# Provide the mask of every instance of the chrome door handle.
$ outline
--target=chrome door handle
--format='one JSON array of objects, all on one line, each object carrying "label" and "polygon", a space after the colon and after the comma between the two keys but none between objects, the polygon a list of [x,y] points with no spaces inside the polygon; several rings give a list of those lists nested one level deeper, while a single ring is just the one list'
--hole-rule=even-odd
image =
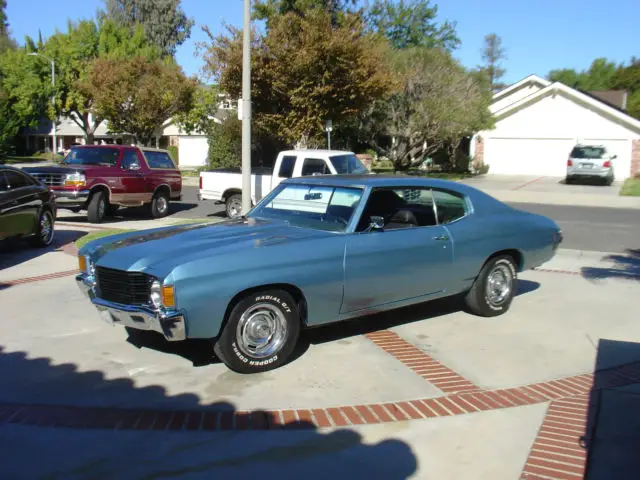
[{"label": "chrome door handle", "polygon": [[444,241],[449,240],[449,237],[446,235],[441,235],[433,237],[434,240],[439,240]]}]

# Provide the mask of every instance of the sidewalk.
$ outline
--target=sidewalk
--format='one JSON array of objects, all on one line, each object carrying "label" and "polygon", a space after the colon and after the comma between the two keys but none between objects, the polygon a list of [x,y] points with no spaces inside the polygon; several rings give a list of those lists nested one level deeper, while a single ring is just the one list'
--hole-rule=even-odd
[{"label": "sidewalk", "polygon": [[617,208],[640,209],[640,197],[614,196],[605,196],[598,194],[556,193],[547,192],[543,193],[534,191],[518,190],[496,190],[481,188],[481,184],[473,184],[473,186],[479,189],[501,201],[508,203],[529,203],[540,204],[567,205],[585,207],[600,207]]}]

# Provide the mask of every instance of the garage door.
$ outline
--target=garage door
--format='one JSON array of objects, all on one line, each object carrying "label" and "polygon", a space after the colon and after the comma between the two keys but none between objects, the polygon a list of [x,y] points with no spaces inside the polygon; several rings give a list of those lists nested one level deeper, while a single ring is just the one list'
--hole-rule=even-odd
[{"label": "garage door", "polygon": [[518,175],[564,176],[566,172],[566,163],[570,152],[575,143],[575,139],[545,139],[515,138],[487,138],[484,147],[484,162],[489,165],[489,174]]},{"label": "garage door", "polygon": [[630,176],[632,147],[630,141],[625,139],[621,140],[602,139],[594,138],[586,138],[581,140],[582,143],[587,143],[599,145],[603,145],[613,154],[617,155],[617,158],[613,160],[614,172],[616,180],[622,180]]},{"label": "garage door", "polygon": [[208,142],[206,137],[202,136],[180,136],[178,145],[179,155],[179,162],[180,166],[199,167],[207,164],[208,152]]}]

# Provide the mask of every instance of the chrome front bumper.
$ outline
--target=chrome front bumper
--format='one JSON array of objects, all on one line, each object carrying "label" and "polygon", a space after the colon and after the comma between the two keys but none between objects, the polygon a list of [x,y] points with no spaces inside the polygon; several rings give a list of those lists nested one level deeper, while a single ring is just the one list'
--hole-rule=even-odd
[{"label": "chrome front bumper", "polygon": [[55,196],[56,204],[62,206],[69,205],[78,206],[82,205],[88,201],[90,194],[90,190],[78,190],[74,191],[62,190],[51,190]]},{"label": "chrome front bumper", "polygon": [[181,341],[186,339],[186,324],[184,312],[168,310],[158,311],[142,306],[123,305],[104,300],[96,296],[95,288],[88,280],[86,274],[78,274],[76,278],[76,283],[85,296],[90,300],[97,309],[102,320],[114,326],[119,325],[136,329],[154,331],[160,333],[169,341]]}]

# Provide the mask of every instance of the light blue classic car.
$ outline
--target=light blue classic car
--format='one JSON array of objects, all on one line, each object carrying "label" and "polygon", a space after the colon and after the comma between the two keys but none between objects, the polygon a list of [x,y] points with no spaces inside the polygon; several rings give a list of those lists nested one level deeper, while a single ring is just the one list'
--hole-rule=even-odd
[{"label": "light blue classic car", "polygon": [[243,218],[217,223],[167,227],[97,239],[80,249],[78,284],[108,323],[159,332],[169,341],[181,341],[189,338],[212,339],[216,356],[235,372],[250,373],[271,370],[284,364],[291,355],[302,328],[313,327],[448,296],[459,294],[470,311],[481,316],[497,316],[507,311],[515,293],[517,273],[540,265],[552,258],[563,236],[557,224],[546,217],[519,211],[470,186],[454,182],[405,176],[348,175],[303,177],[284,180]]}]

